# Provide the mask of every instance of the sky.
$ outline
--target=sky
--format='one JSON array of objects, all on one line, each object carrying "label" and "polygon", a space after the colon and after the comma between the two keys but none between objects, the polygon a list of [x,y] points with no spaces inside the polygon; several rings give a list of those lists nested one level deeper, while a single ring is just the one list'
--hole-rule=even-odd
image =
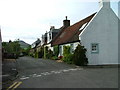
[{"label": "sky", "polygon": [[[65,18],[65,16],[68,16],[68,19],[71,20],[71,25],[79,21],[92,14],[96,12],[98,12],[99,8],[99,3],[98,5],[99,0],[0,0],[0,24],[2,37],[2,41],[7,41],[11,40],[13,41],[19,38],[21,40],[23,40],[28,43],[31,44],[38,38],[42,39],[41,38],[41,35],[45,33],[47,30],[47,32],[49,31],[51,26],[55,26],[56,29],[61,27],[63,25],[63,21]],[[111,7],[118,16],[118,1],[120,0],[111,0]]]}]

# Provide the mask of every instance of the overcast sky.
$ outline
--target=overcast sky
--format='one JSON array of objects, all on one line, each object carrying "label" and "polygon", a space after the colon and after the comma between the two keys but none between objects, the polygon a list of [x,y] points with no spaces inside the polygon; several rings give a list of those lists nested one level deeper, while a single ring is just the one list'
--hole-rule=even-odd
[{"label": "overcast sky", "polygon": [[[63,25],[63,21],[65,18],[65,16],[68,16],[68,19],[71,20],[71,25],[92,14],[93,13],[98,11],[99,9],[98,0],[0,0],[0,22],[2,37],[2,41],[7,41],[12,40],[12,41],[19,38],[20,40],[24,40],[26,42],[30,44],[34,42],[37,38],[41,38],[42,33],[43,34],[50,29],[50,26],[55,26],[55,28],[59,28]],[[118,1],[120,0],[111,0],[111,6],[115,13],[118,14]]]}]

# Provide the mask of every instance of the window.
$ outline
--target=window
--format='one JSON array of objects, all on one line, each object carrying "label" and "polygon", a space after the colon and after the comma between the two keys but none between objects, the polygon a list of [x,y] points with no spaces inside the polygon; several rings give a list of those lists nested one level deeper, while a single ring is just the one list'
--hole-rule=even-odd
[{"label": "window", "polygon": [[62,56],[62,46],[60,44],[59,48],[60,56]]},{"label": "window", "polygon": [[49,38],[51,41],[51,33],[49,33]]},{"label": "window", "polygon": [[99,45],[96,43],[92,43],[91,48],[91,52],[94,53],[98,53],[99,51]]},{"label": "window", "polygon": [[70,52],[73,53],[74,53],[74,44],[71,44]]}]

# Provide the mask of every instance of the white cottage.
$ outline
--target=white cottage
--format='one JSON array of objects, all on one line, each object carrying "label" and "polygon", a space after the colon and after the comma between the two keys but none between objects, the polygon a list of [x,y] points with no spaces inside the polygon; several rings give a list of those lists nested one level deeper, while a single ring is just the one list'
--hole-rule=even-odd
[{"label": "white cottage", "polygon": [[80,45],[79,35],[82,31],[87,25],[94,16],[96,13],[93,14],[85,18],[74,24],[70,26],[70,20],[67,20],[67,18],[62,22],[66,23],[66,24],[62,26],[65,26],[67,24],[67,27],[63,29],[59,32],[57,36],[52,43],[53,46],[58,45],[59,47],[59,56],[63,56],[63,46],[70,46],[71,52],[71,53],[75,50],[78,45],[79,43]]},{"label": "white cottage", "polygon": [[[99,5],[100,3],[100,9],[96,14],[91,20],[88,24],[80,34],[79,36],[82,44],[87,50],[87,54],[89,65],[99,65],[118,64],[118,58],[120,58],[120,55],[118,55],[118,51],[120,51],[120,49],[118,49],[118,35],[120,32],[120,30],[118,28],[118,21],[120,24],[120,20],[119,19],[111,8],[110,6],[110,2],[111,1],[107,0],[107,3],[106,0],[100,0]],[[120,42],[119,45],[120,47]]]}]

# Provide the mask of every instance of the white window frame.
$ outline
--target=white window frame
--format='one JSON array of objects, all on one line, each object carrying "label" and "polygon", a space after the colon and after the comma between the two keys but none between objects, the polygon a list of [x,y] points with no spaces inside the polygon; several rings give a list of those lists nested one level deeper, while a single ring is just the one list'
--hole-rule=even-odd
[{"label": "white window frame", "polygon": [[74,43],[71,43],[70,45],[71,49],[70,47],[70,51],[73,55],[74,49]]},{"label": "white window frame", "polygon": [[92,43],[91,46],[91,53],[99,53],[99,44],[97,43]]}]

